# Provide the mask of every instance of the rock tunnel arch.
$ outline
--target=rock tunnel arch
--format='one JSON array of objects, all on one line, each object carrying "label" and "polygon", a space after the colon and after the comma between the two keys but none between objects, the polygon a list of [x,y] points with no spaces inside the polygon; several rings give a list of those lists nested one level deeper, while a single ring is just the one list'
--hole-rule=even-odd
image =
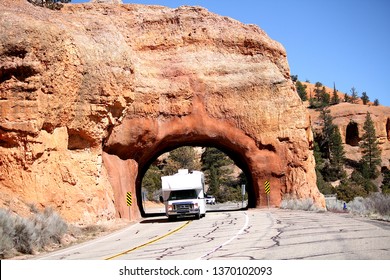
[{"label": "rock tunnel arch", "polygon": [[390,141],[390,118],[387,118],[386,127],[386,133],[388,141]]},{"label": "rock tunnel arch", "polygon": [[[199,115],[190,115],[183,117],[176,117],[165,120],[153,119],[129,119],[125,120],[113,130],[105,145],[103,156],[103,162],[107,170],[109,179],[114,191],[115,202],[118,216],[126,218],[139,218],[144,214],[141,195],[142,179],[150,165],[157,157],[166,152],[181,146],[214,146],[229,156],[246,175],[248,183],[247,189],[249,200],[248,207],[259,207],[267,205],[263,186],[265,180],[269,180],[276,190],[270,194],[271,205],[279,205],[281,198],[280,186],[285,184],[283,171],[279,169],[283,162],[272,145],[262,145],[259,149],[259,144],[242,130],[225,121],[215,121],[204,115],[199,119]],[[125,201],[125,194],[129,191],[135,194],[134,202],[130,210]]]}]

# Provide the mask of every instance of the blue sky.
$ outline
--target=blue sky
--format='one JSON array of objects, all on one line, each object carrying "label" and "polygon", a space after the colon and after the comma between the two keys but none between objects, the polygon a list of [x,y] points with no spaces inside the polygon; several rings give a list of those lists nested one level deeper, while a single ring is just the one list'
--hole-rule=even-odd
[{"label": "blue sky", "polygon": [[[303,81],[308,80],[313,83],[318,81],[330,87],[335,83],[338,90],[349,93],[352,87],[355,87],[359,94],[366,91],[371,101],[377,98],[382,105],[390,106],[390,1],[385,0],[262,0],[219,1],[215,0],[171,0],[136,0],[132,1],[124,0],[123,3],[154,4],[175,8],[182,5],[193,5],[205,7],[210,11],[224,16],[228,16],[247,24],[256,24],[261,28],[272,38],[282,43],[286,49],[291,74],[298,75],[299,79]],[[90,2],[81,0],[73,0],[72,3]]]}]

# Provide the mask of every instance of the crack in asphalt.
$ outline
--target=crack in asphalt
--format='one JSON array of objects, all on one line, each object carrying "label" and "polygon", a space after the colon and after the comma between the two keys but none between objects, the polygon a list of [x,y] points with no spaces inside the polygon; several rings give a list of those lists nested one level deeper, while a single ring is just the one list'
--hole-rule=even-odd
[{"label": "crack in asphalt", "polygon": [[[277,229],[277,234],[271,237],[271,239],[275,244],[269,247],[270,248],[274,247],[275,246],[280,246],[280,236],[283,232],[283,228],[277,228],[276,231]],[[281,223],[281,221],[280,220],[276,220],[276,224],[280,225]]]}]

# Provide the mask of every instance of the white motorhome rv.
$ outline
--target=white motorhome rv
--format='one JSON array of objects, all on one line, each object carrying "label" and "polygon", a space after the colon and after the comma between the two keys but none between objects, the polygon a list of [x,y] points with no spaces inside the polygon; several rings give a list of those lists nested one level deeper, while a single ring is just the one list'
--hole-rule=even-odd
[{"label": "white motorhome rv", "polygon": [[162,181],[162,198],[161,198],[165,205],[166,214],[169,219],[173,219],[184,216],[189,216],[193,215],[198,219],[206,215],[206,206],[204,192],[204,176],[203,172],[197,171],[193,171],[189,172],[188,169],[180,169],[177,173],[171,176],[165,176],[161,177]]}]

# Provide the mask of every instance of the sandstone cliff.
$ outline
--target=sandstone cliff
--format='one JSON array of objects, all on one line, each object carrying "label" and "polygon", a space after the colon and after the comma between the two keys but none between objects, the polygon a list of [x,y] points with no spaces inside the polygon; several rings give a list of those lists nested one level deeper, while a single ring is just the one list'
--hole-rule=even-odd
[{"label": "sandstone cliff", "polygon": [[[365,106],[360,98],[357,100],[355,105],[347,102],[343,102],[345,93],[337,91],[338,96],[342,102],[340,103],[329,107],[330,113],[334,119],[334,123],[338,126],[343,142],[346,153],[346,157],[354,161],[359,161],[362,155],[359,147],[359,143],[364,132],[363,127],[367,111],[369,112],[374,123],[382,158],[382,165],[390,169],[390,107],[384,106],[374,106],[372,101]],[[309,101],[304,102],[305,106],[309,108],[309,112],[311,119],[312,127],[315,132],[321,133],[322,127],[322,122],[320,118],[320,111],[315,109],[310,109]],[[308,98],[315,96],[315,85],[307,82],[302,82],[306,87]],[[334,89],[324,86],[327,93],[332,97]]]},{"label": "sandstone cliff", "polygon": [[[333,123],[338,126],[343,142],[347,158],[355,161],[359,161],[362,155],[359,143],[364,132],[363,127],[367,111],[369,112],[374,123],[380,149],[381,149],[382,165],[390,169],[390,107],[382,106],[375,106],[359,104],[341,103],[337,105],[329,107],[331,115],[334,119]],[[315,110],[309,110],[311,117],[314,130],[320,131],[322,123],[320,119],[320,112]]]},{"label": "sandstone cliff", "polygon": [[[285,193],[300,197],[312,197],[318,205],[324,206],[324,201],[315,184],[314,160],[311,149],[312,137],[308,113],[296,93],[290,75],[284,48],[256,26],[242,24],[230,18],[218,16],[198,7],[183,7],[172,9],[156,6],[100,4],[66,5],[59,12],[35,7],[21,0],[15,1],[5,0],[0,3],[0,156],[0,207],[8,207],[19,212],[28,211],[25,203],[35,203],[42,206],[52,206],[70,221],[95,222],[100,219],[111,219],[117,216],[139,218],[140,181],[150,162],[163,152],[181,145],[214,145],[228,153],[246,173],[251,182],[250,197],[252,206],[261,206],[266,202],[263,186],[265,180],[271,180],[271,203],[277,206]],[[125,203],[125,193],[130,191],[138,198],[129,210]]]}]

